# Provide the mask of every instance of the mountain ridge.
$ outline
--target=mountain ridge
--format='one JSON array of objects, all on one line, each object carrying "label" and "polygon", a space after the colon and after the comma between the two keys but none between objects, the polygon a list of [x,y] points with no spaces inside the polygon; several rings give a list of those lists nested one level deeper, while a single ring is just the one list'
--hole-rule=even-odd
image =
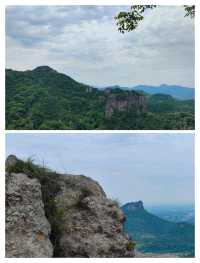
[{"label": "mountain ridge", "polygon": [[195,95],[195,89],[193,88],[177,85],[167,84],[161,84],[158,86],[147,85],[139,84],[141,85],[131,86],[133,87],[128,87],[117,85],[108,86],[101,89],[107,90],[108,89],[113,89],[117,88],[123,90],[133,90],[143,92],[150,94],[161,94],[170,95],[175,98],[178,99],[183,100],[194,99]]},{"label": "mountain ridge", "polygon": [[40,66],[33,70],[23,71],[6,70],[6,128],[11,130],[16,129],[30,130],[35,129],[48,130],[54,130],[58,129],[63,130],[73,129],[80,130],[102,129],[106,130],[119,129],[117,130],[154,129],[193,129],[194,125],[194,101],[179,101],[166,95],[154,95],[144,94],[138,91],[132,90],[122,90],[116,87],[115,89],[100,90],[91,86],[78,82],[70,77],[47,66]]},{"label": "mountain ridge", "polygon": [[160,254],[165,253],[182,253],[186,255],[194,256],[194,226],[187,223],[182,222],[178,223],[168,221],[153,214],[148,212],[144,207],[141,202],[133,202],[126,204],[122,207],[123,212],[125,213],[126,219],[124,223],[124,228],[127,233],[136,241],[136,249],[143,253],[156,253]]}]

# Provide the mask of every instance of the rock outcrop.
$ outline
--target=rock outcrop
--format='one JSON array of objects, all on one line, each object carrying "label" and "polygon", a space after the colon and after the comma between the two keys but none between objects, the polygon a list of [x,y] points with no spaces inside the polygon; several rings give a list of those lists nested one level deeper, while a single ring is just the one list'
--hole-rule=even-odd
[{"label": "rock outcrop", "polygon": [[140,210],[140,209],[144,210],[143,202],[142,201],[139,201],[135,202],[130,202],[124,205],[123,208],[124,210],[129,211],[133,211]]},{"label": "rock outcrop", "polygon": [[[22,170],[22,173],[14,173],[15,167],[11,169],[7,166],[8,171],[6,178],[6,256],[9,257],[114,257],[134,257],[134,251],[132,246],[132,242],[123,230],[124,215],[117,203],[107,198],[103,190],[99,184],[90,178],[80,175],[63,175],[53,173],[32,164],[31,173],[27,170],[27,166],[25,162],[20,161],[20,165],[17,166],[17,171]],[[34,168],[37,172],[34,177]],[[23,170],[23,163],[26,168]],[[23,173],[25,169],[27,174]]]},{"label": "rock outcrop", "polygon": [[113,91],[108,90],[106,91],[107,95],[107,96],[105,108],[105,116],[107,119],[111,118],[115,111],[116,112],[133,111],[138,114],[139,113],[145,112],[147,107],[145,98],[142,94],[134,92],[118,93],[113,93]]},{"label": "rock outcrop", "polygon": [[128,248],[130,241],[124,233],[123,230],[123,222],[125,218],[123,213],[116,203],[106,197],[106,195],[98,183],[84,176],[72,176],[64,175],[60,184],[62,189],[56,199],[57,208],[62,212],[62,226],[63,230],[60,239],[60,247],[63,257],[128,257],[133,256],[133,252],[128,250]]},{"label": "rock outcrop", "polygon": [[12,173],[6,175],[6,257],[52,257],[53,253],[53,248],[51,243],[49,239],[50,232],[51,230],[50,225],[45,216],[44,206],[42,200],[41,186],[37,179],[30,179],[27,175],[23,174],[18,174]]}]

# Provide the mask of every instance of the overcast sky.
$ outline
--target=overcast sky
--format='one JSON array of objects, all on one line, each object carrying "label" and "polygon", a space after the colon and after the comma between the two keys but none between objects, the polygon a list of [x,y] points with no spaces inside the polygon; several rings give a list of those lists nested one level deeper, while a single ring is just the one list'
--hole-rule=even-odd
[{"label": "overcast sky", "polygon": [[15,7],[7,7],[6,18],[7,52],[7,68],[22,70],[32,69],[38,66],[47,65],[74,78],[78,81],[95,86],[102,86],[118,84],[124,86],[134,86],[138,84],[159,85],[163,83],[194,87],[194,20],[184,17],[184,11],[183,7],[170,6],[160,7],[147,13],[145,19],[140,25],[137,30],[123,35],[118,32],[115,22],[114,17],[119,11],[127,9],[129,7],[111,6],[22,6]]},{"label": "overcast sky", "polygon": [[184,204],[193,203],[194,191],[194,138],[192,134],[7,134],[6,144],[7,148],[7,154],[14,154],[21,158],[25,159],[29,157],[33,157],[36,163],[44,163],[49,167],[60,172],[66,172],[74,174],[83,174],[97,180],[102,186],[109,197],[119,199],[122,204],[129,201],[142,200],[147,204]]}]

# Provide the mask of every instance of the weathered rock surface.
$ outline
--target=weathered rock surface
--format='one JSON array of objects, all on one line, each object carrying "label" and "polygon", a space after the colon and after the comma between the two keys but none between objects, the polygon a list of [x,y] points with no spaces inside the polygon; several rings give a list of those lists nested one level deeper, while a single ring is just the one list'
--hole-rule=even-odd
[{"label": "weathered rock surface", "polygon": [[51,243],[49,239],[50,230],[50,226],[45,216],[44,206],[42,201],[41,186],[37,179],[30,179],[27,175],[23,174],[16,174],[12,173],[6,175],[6,257],[52,257],[53,253],[53,248]]},{"label": "weathered rock surface", "polygon": [[[40,182],[36,179],[29,178],[26,174],[20,173],[16,174],[11,172],[8,173],[6,179],[6,256],[9,257],[106,257],[134,257],[133,245],[123,230],[124,215],[117,203],[107,198],[103,190],[99,184],[90,178],[80,175],[60,175],[40,170],[45,174],[40,174],[39,178]],[[50,196],[50,202],[44,196]],[[57,189],[52,196],[52,189]],[[50,180],[52,185],[46,185]]]},{"label": "weathered rock surface", "polygon": [[137,113],[145,112],[146,110],[146,103],[145,98],[142,94],[136,93],[127,93],[126,95],[122,94],[114,94],[110,93],[110,95],[108,90],[107,92],[107,97],[105,109],[105,117],[107,118],[111,118],[115,111],[123,112],[124,111],[129,111],[131,110],[136,112]]},{"label": "weathered rock surface", "polygon": [[63,257],[133,257],[134,253],[128,249],[130,241],[123,231],[123,222],[125,219],[123,213],[116,203],[106,197],[104,192],[98,183],[84,176],[69,176],[65,175],[61,183],[61,192],[56,198],[57,207],[63,212],[62,217],[62,225],[63,231],[60,240],[60,248],[62,249]]}]

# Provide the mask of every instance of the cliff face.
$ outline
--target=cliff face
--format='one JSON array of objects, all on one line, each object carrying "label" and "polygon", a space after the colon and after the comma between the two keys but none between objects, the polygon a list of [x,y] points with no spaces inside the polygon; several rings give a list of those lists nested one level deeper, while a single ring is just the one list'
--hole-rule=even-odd
[{"label": "cliff face", "polygon": [[[13,155],[12,162],[13,167],[10,168],[7,160],[6,191],[6,256],[9,257],[114,257],[133,257],[134,255],[132,244],[128,237],[123,230],[124,214],[117,204],[108,198],[99,184],[93,180],[82,175],[63,175],[51,173],[34,166],[30,168],[31,174],[27,169],[27,164],[21,161],[20,165],[16,165],[17,161],[13,162]],[[13,170],[22,170],[22,172],[27,171],[27,174],[21,173],[14,173]],[[34,169],[38,170],[34,179]]]},{"label": "cliff face", "polygon": [[128,203],[123,206],[123,210],[127,211],[131,211],[142,210],[140,209],[144,210],[143,202],[142,201],[138,201],[136,202],[132,202]]},{"label": "cliff face", "polygon": [[45,216],[44,205],[42,199],[41,186],[37,179],[30,179],[27,175],[23,174],[17,174],[14,173],[6,175],[6,257],[51,257],[53,254],[53,248],[51,243],[49,239],[50,231],[50,225]]},{"label": "cliff face", "polygon": [[124,216],[121,210],[113,201],[107,198],[104,192],[98,183],[84,176],[73,176],[65,175],[60,182],[61,190],[56,198],[57,207],[62,214],[61,226],[63,230],[60,237],[60,248],[62,251],[62,256],[65,257],[126,257],[133,256],[133,253],[127,249],[130,241],[126,237],[123,232],[123,226]]},{"label": "cliff face", "polygon": [[127,94],[115,94],[111,93],[108,89],[107,93],[107,97],[105,109],[105,117],[107,118],[111,118],[115,111],[117,112],[129,111],[131,110],[136,112],[137,113],[145,112],[146,110],[146,104],[145,97],[141,94],[134,92],[127,92]]}]

